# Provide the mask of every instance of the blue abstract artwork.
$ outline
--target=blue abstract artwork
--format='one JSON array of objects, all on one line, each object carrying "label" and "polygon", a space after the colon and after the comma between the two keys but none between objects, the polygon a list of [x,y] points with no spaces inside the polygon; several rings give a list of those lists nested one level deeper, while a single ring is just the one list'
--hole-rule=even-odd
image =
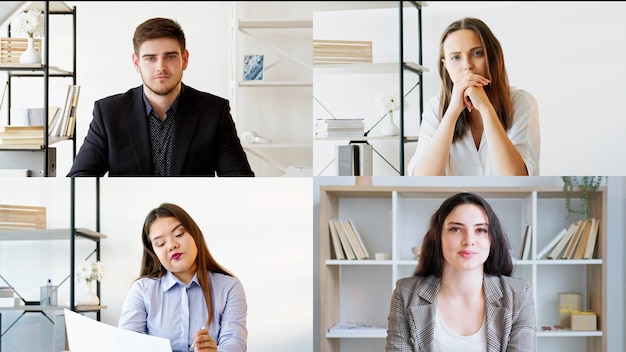
[{"label": "blue abstract artwork", "polygon": [[254,54],[256,55],[245,55],[244,59],[244,63],[243,80],[263,80],[264,64],[264,55]]}]

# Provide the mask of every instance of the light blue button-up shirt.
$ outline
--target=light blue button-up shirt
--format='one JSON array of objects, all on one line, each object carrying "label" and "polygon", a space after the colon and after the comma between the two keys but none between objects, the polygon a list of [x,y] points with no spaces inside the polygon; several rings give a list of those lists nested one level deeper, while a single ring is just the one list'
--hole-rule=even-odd
[{"label": "light blue button-up shirt", "polygon": [[[187,352],[193,340],[193,336],[202,326],[206,326],[208,314],[204,297],[195,274],[189,285],[185,285],[168,271],[162,278],[144,278],[134,281],[124,301],[118,327],[125,329],[169,339],[173,351]],[[246,325],[247,307],[246,299],[242,284],[236,278],[222,274],[209,272],[209,278],[213,303],[213,316],[211,325],[208,329],[209,333],[217,343],[219,352],[245,352],[247,344],[247,329]]]}]

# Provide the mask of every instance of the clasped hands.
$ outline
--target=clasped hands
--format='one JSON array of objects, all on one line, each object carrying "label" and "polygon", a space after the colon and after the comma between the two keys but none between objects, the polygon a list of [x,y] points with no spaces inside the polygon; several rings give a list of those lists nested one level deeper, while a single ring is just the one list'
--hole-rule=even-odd
[{"label": "clasped hands", "polygon": [[480,107],[483,103],[488,101],[488,98],[484,90],[484,87],[490,84],[490,80],[483,76],[478,74],[469,72],[457,82],[454,82],[453,93],[452,91],[453,100],[455,100],[462,103],[465,108],[470,112],[475,108]]}]

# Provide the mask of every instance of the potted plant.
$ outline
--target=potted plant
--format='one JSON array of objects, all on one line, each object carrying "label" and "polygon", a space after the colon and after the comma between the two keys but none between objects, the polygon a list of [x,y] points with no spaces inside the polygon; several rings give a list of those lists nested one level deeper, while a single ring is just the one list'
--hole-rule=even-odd
[{"label": "potted plant", "polygon": [[[566,202],[566,208],[568,212],[568,217],[573,214],[579,214],[583,215],[585,219],[590,219],[592,216],[590,206],[590,204],[598,194],[598,190],[602,183],[604,176],[583,176],[579,177],[575,176],[562,176],[566,193],[565,204]],[[575,209],[572,204],[572,200],[576,191],[580,191],[580,207]]]}]

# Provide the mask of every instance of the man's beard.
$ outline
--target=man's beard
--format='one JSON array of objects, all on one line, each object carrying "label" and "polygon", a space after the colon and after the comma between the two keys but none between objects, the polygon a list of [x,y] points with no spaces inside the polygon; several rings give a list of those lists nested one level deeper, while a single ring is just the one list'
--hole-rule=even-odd
[{"label": "man's beard", "polygon": [[175,89],[181,81],[182,80],[178,80],[175,84],[170,85],[172,86],[165,87],[161,89],[156,89],[142,77],[143,82],[146,87],[152,92],[158,95],[162,96],[166,96],[170,94],[171,92],[175,90]]}]

